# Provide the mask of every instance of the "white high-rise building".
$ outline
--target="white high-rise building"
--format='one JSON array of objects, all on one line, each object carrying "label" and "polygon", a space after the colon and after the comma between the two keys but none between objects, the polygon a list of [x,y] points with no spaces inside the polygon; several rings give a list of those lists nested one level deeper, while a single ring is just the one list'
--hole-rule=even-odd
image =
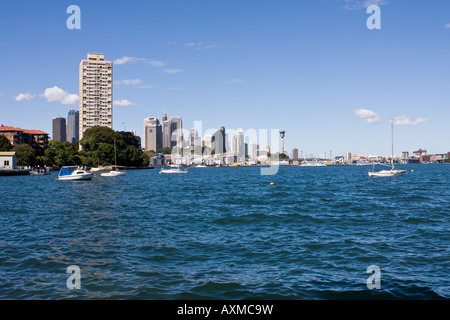
[{"label": "white high-rise building", "polygon": [[112,98],[112,61],[104,61],[104,54],[88,53],[87,59],[81,61],[79,69],[79,139],[81,140],[85,131],[89,128],[96,126],[104,126],[112,128],[112,111],[113,107]]}]

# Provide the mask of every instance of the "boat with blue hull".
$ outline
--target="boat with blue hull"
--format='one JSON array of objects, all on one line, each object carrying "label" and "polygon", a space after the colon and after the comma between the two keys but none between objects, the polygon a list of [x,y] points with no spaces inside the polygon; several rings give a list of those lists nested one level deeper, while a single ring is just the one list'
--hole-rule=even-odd
[{"label": "boat with blue hull", "polygon": [[86,180],[90,180],[94,177],[94,173],[80,168],[75,166],[71,166],[69,167],[62,167],[58,175],[58,180],[63,181],[75,181]]}]

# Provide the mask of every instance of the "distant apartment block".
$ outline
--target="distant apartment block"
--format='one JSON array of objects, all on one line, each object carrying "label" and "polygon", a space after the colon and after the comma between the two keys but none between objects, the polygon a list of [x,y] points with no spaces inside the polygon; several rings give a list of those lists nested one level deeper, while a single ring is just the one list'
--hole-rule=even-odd
[{"label": "distant apartment block", "polygon": [[75,143],[75,142],[79,141],[79,111],[71,110],[68,113],[66,125],[67,137],[67,141],[71,143]]},{"label": "distant apartment block", "polygon": [[112,128],[112,114],[113,108],[112,99],[112,61],[104,61],[104,54],[93,53],[89,53],[86,60],[82,60],[79,67],[79,139],[82,139],[84,132],[88,129],[95,126],[103,126]]},{"label": "distant apartment block", "polygon": [[66,136],[67,138],[66,131],[66,119],[61,117],[57,117],[59,118],[54,118],[52,121],[52,140],[58,141],[61,142],[66,142]]},{"label": "distant apartment block", "polygon": [[22,144],[29,144],[35,151],[37,155],[43,155],[46,148],[48,148],[49,134],[44,132],[40,130],[29,130],[7,126],[2,125],[0,128],[0,134],[5,135],[12,145],[14,146]]}]

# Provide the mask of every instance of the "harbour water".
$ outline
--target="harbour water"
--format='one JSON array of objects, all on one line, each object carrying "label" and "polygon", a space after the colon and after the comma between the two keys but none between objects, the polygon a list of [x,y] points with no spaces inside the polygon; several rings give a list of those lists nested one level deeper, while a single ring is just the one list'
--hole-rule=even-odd
[{"label": "harbour water", "polygon": [[[0,299],[143,299],[154,300],[197,299],[450,299],[450,293],[450,187],[450,165],[398,165],[409,171],[405,176],[390,178],[368,178],[369,166],[299,167],[280,167],[278,175],[261,177],[259,167],[213,168],[191,168],[186,175],[160,175],[157,170],[128,171],[125,177],[102,177],[97,173],[93,181],[77,182],[57,182],[55,173],[49,176],[0,177],[1,202],[0,209]],[[380,270],[380,289],[368,289],[368,266],[378,266]],[[67,268],[74,265],[80,268],[80,289],[69,289]]]}]

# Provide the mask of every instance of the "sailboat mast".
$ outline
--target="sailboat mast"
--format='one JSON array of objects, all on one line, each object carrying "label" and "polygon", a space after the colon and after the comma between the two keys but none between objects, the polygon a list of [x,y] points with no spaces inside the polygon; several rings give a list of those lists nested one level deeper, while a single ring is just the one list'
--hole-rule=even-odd
[{"label": "sailboat mast", "polygon": [[391,157],[392,169],[394,166],[394,153],[393,136],[393,119],[391,119]]},{"label": "sailboat mast", "polygon": [[115,154],[115,164],[117,170],[117,160],[116,145],[116,140],[114,140]]}]

